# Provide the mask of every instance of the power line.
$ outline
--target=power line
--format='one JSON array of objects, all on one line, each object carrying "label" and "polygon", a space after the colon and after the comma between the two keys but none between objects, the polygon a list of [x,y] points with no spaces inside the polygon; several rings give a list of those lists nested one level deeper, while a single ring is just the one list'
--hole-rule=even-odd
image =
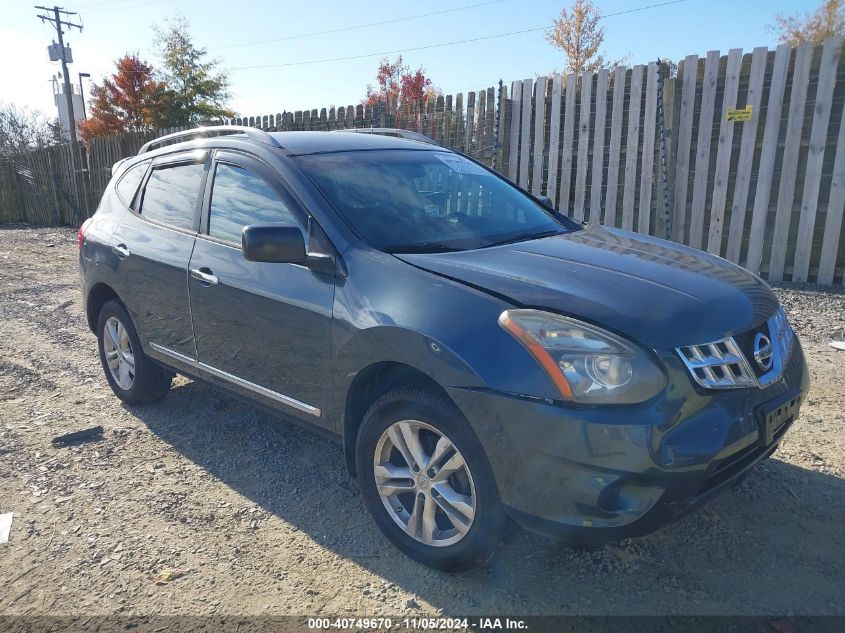
[{"label": "power line", "polygon": [[[344,61],[397,54],[484,41],[550,29],[551,25],[544,26],[473,38],[407,48],[348,56],[272,64],[234,67],[229,70],[243,70],[276,68]],[[671,0],[669,1],[640,7],[604,15],[602,19],[670,5],[678,4],[688,0]]]},{"label": "power line", "polygon": [[341,57],[275,64],[263,65],[234,67],[229,70],[263,69],[315,64],[383,56],[400,53],[410,52],[469,43],[505,37],[548,29],[548,25],[542,27],[532,28],[523,30],[468,39],[395,50]]},{"label": "power line", "polygon": [[103,6],[114,6],[127,3],[137,1],[135,0],[99,0],[101,1],[85,3],[80,6],[76,6],[77,10],[88,11],[88,10]]},{"label": "power line", "polygon": [[508,0],[489,0],[489,1],[443,10],[369,23],[350,26],[329,30],[301,34],[270,39],[214,47],[209,50],[220,50],[241,47],[245,47],[263,44],[300,39],[338,33],[370,27],[391,24],[428,17],[452,13],[464,10],[502,3]]},{"label": "power line", "polygon": [[687,0],[671,0],[664,2],[635,8],[616,12],[609,14],[602,15],[601,18],[613,17],[637,12],[649,9],[657,8],[670,5],[678,4]]},{"label": "power line", "polygon": [[80,5],[77,5],[77,9],[86,10],[90,8],[106,5],[116,4],[114,1],[106,0],[98,0],[100,1],[90,2],[84,3]]},{"label": "power line", "polygon": [[118,5],[116,7],[113,3],[109,3],[109,6],[102,8],[96,8],[89,10],[85,10],[85,14],[92,14],[128,10],[144,7],[157,4],[161,4],[166,2],[170,2],[172,0],[153,0],[148,2],[134,3],[122,6]]}]

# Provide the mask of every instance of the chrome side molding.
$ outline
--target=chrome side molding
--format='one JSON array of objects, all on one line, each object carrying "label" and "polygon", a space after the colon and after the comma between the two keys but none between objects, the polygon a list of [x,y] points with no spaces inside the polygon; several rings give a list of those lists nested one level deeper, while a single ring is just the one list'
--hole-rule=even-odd
[{"label": "chrome side molding", "polygon": [[270,399],[316,417],[321,417],[321,410],[318,408],[234,375],[165,347],[152,342],[148,345],[155,351],[199,370],[204,371],[216,377],[227,381]]},{"label": "chrome side molding", "polygon": [[150,341],[149,345],[153,350],[186,364],[197,367],[199,362],[195,359]]}]

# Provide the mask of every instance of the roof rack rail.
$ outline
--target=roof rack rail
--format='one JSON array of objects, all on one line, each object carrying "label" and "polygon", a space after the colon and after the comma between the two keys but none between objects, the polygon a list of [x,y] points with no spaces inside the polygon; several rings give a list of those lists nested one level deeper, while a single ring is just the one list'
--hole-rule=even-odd
[{"label": "roof rack rail", "polygon": [[414,140],[429,144],[440,145],[436,141],[425,135],[414,131],[397,128],[379,128],[373,127],[365,128],[348,128],[332,130],[334,132],[364,133],[387,136],[391,136]]},{"label": "roof rack rail", "polygon": [[245,126],[225,125],[210,126],[202,127],[177,132],[154,139],[142,145],[138,152],[138,155],[145,153],[158,146],[179,140],[185,140],[210,134],[234,134],[236,133],[245,134],[252,140],[266,144],[276,148],[282,148],[277,140],[267,132],[258,128]]}]

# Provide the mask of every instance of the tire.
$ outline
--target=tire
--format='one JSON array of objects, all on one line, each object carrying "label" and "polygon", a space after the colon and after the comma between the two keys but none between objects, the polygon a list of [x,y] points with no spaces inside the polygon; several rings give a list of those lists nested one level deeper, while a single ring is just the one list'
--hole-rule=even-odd
[{"label": "tire", "polygon": [[174,374],[155,363],[145,354],[129,314],[119,302],[112,300],[104,304],[98,317],[97,332],[100,360],[108,383],[115,395],[128,405],[144,404],[163,398],[169,390]]},{"label": "tire", "polygon": [[[429,389],[402,388],[390,392],[378,399],[365,414],[356,442],[356,463],[362,496],[377,525],[393,544],[412,559],[434,568],[449,571],[464,571],[482,564],[492,556],[501,542],[509,522],[500,502],[494,475],[480,443],[461,413],[447,397]],[[432,468],[419,464],[415,461],[423,461]],[[410,455],[410,465],[403,455]],[[412,442],[406,442],[409,432]]]}]

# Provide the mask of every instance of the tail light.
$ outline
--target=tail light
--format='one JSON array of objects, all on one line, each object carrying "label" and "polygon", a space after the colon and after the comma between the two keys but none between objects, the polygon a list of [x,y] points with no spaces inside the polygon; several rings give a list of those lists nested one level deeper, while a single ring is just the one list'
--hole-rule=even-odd
[{"label": "tail light", "polygon": [[88,218],[90,219],[85,220],[78,230],[77,235],[77,244],[80,251],[84,242],[84,237],[85,233],[93,218]]}]

